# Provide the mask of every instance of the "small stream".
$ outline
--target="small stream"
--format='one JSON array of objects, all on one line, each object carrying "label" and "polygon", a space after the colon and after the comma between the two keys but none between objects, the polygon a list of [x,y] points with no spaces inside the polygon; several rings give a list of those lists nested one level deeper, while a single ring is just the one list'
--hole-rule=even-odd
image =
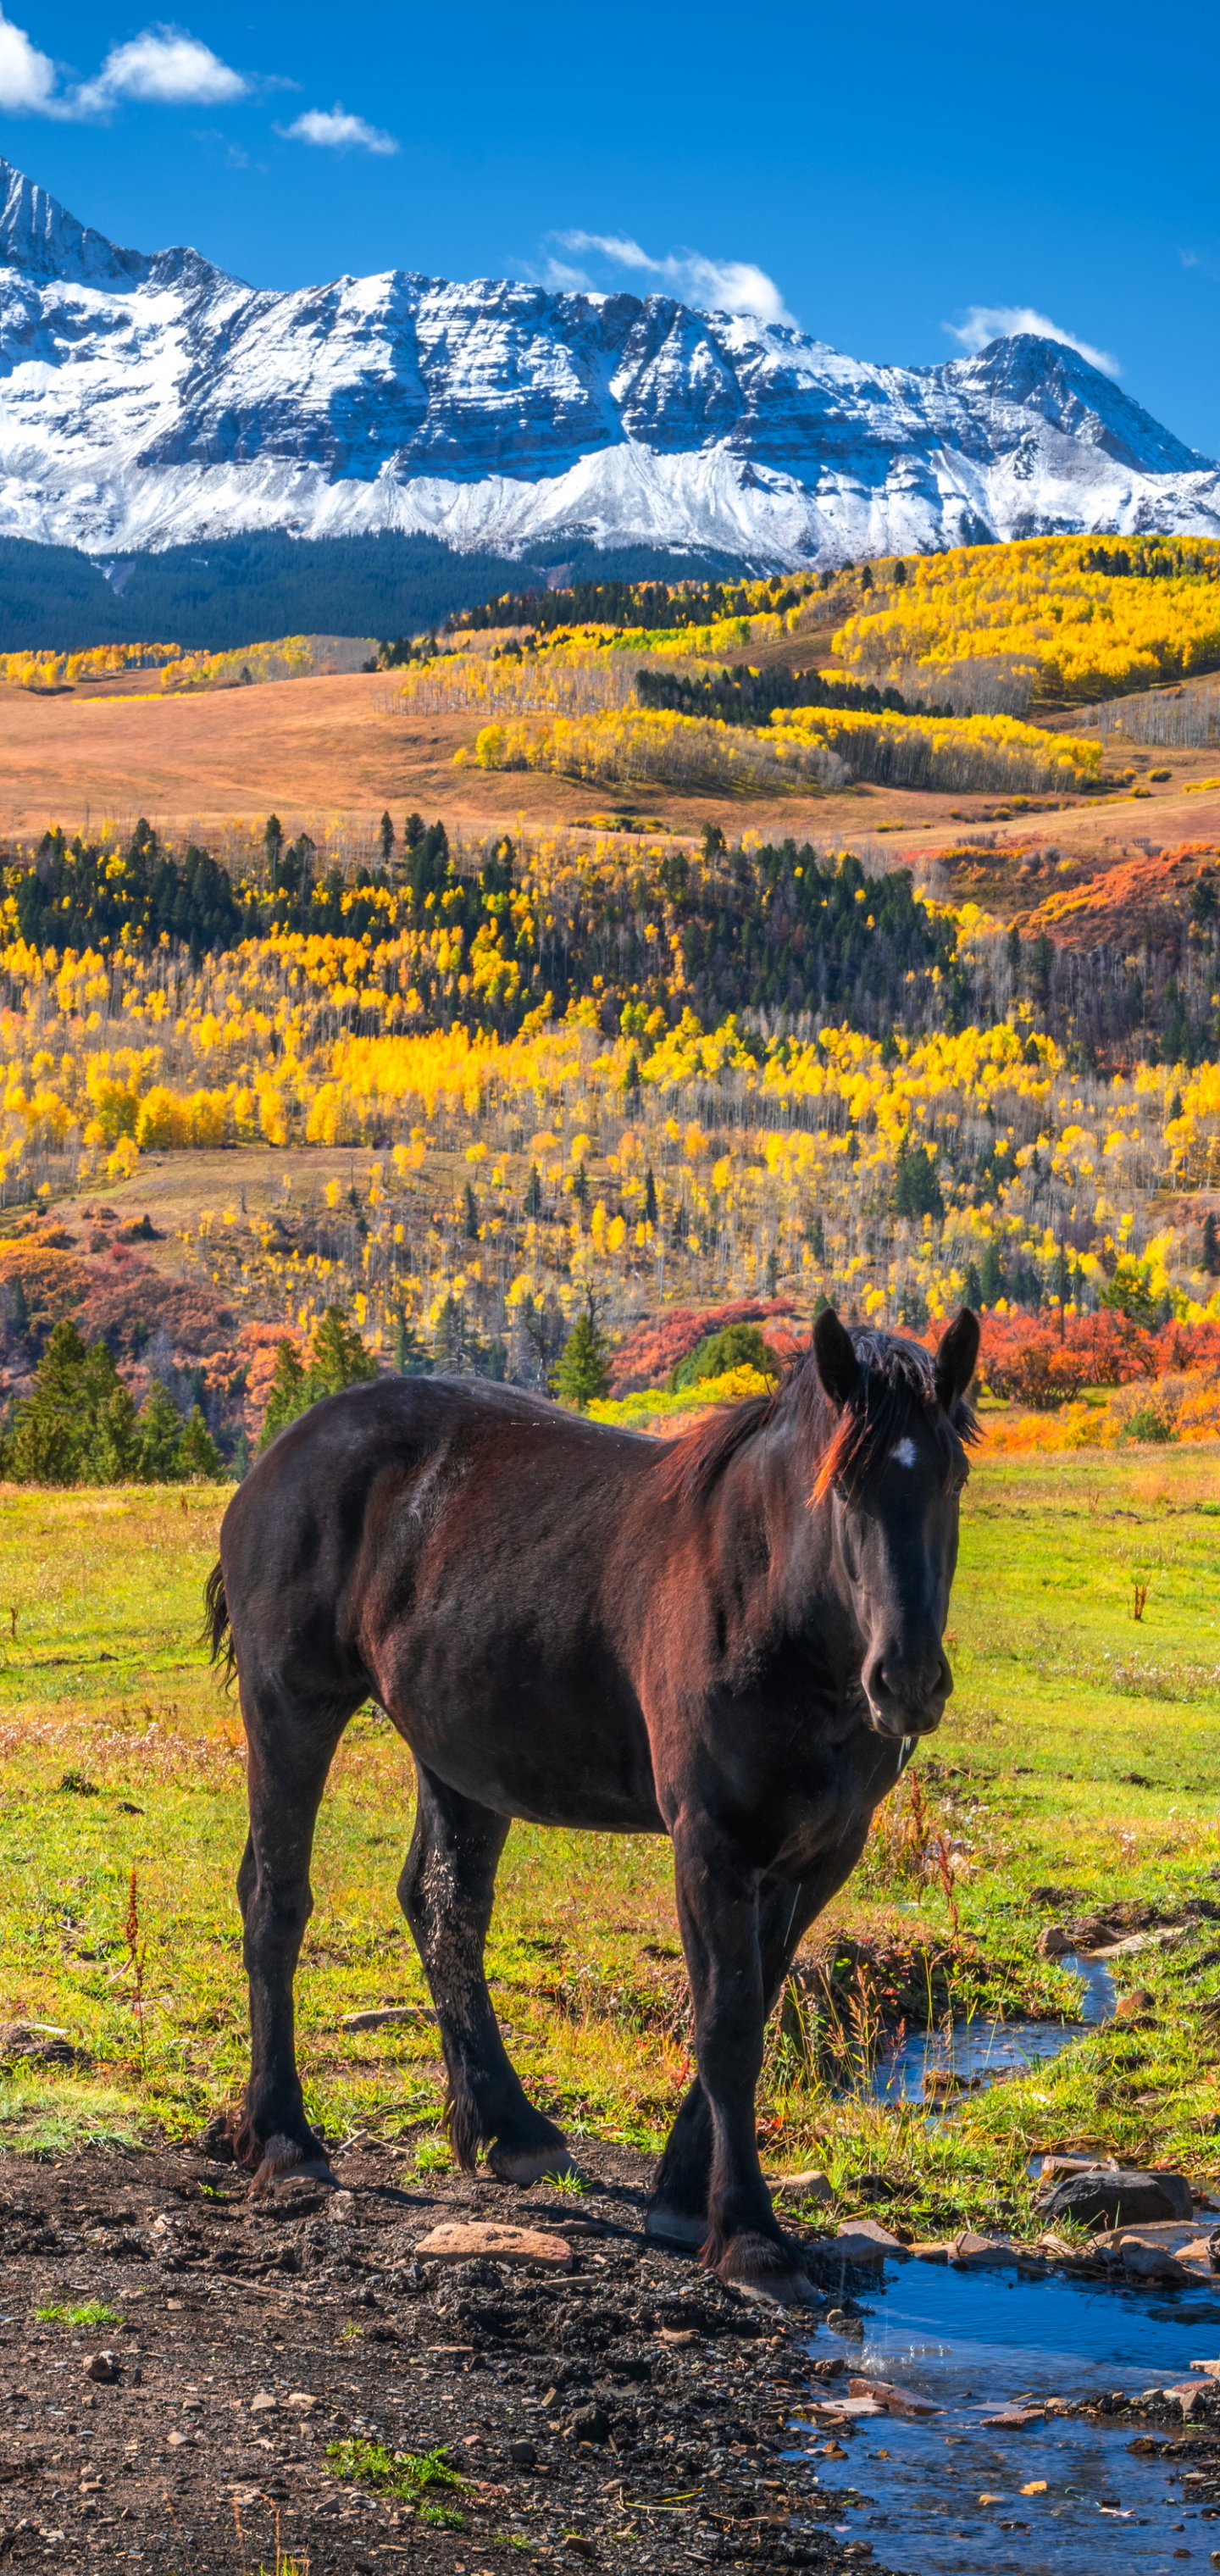
[{"label": "small stream", "polygon": [[[1119,2570],[1159,2576],[1210,2569],[1220,2538],[1220,2511],[1181,2503],[1180,2464],[1131,2455],[1127,2447],[1142,2426],[1048,2419],[1014,2430],[984,2427],[981,2417],[1015,2401],[1122,2390],[1128,2396],[1184,2378],[1191,2359],[1220,2353],[1220,2302],[1204,2288],[1167,2301],[1164,2293],[1021,2278],[1013,2271],[960,2272],[916,2259],[887,2267],[883,2283],[868,2292],[851,2338],[823,2326],[811,2348],[818,2359],[840,2351],[854,2373],[896,2381],[935,2402],[944,2412],[930,2419],[866,2418],[848,2439],[817,2427],[786,2455],[812,2462],[820,2488],[845,2495],[839,2534],[871,2543],[879,2563],[923,2576],[1119,2576]],[[846,2457],[827,2458],[822,2445],[839,2440]],[[1041,2479],[1046,2491],[1026,2497],[1021,2488]]]},{"label": "small stream", "polygon": [[[791,2457],[809,2461],[822,2488],[844,2495],[840,2535],[871,2542],[878,2561],[918,2576],[1142,2576],[1171,2576],[1220,2564],[1220,2509],[1185,2505],[1169,2464],[1127,2450],[1139,2427],[1049,2418],[1018,2428],[988,2427],[981,2419],[1019,2400],[1075,2399],[1118,2390],[1130,2397],[1184,2378],[1195,2358],[1220,2354],[1220,2288],[1171,2292],[1020,2278],[1014,2268],[971,2272],[915,2259],[889,2264],[847,2332],[822,2328],[812,2349],[818,2359],[839,2351],[854,2374],[895,2381],[932,2400],[942,2412],[928,2419],[867,2418],[846,2438],[807,2424]],[[1114,2016],[1117,1990],[1103,1961],[1073,1955],[1061,1963],[1082,1982],[1081,2012],[1075,2023],[966,2021],[953,2030],[912,2035],[878,2061],[871,2089],[881,2101],[924,2101],[924,2075],[944,2069],[973,2088],[1043,2063]],[[952,2115],[953,2097],[924,2102],[930,2118]]]},{"label": "small stream", "polygon": [[[1073,2022],[1002,2021],[979,2018],[963,2021],[951,2029],[913,2033],[878,2059],[870,2086],[875,2098],[891,2102],[924,2100],[924,2076],[936,2072],[951,2073],[971,2090],[1055,2057],[1068,2045],[1113,2018],[1117,1998],[1114,1982],[1103,1960],[1067,1954],[1059,1964],[1079,1979],[1083,1990],[1080,2018]],[[929,2101],[926,2105],[933,2116],[953,2107],[953,2096],[945,2102]]]}]

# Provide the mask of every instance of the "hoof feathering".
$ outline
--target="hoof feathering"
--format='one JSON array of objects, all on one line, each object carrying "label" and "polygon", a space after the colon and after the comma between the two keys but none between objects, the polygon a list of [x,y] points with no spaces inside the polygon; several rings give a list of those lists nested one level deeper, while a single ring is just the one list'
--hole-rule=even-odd
[{"label": "hoof feathering", "polygon": [[823,2296],[785,2246],[761,2235],[744,2235],[733,2240],[713,2266],[719,2278],[749,2298],[786,2307],[824,2305]]},{"label": "hoof feathering", "polygon": [[287,2178],[319,2181],[337,2186],[337,2180],[322,2148],[316,2145],[311,2153],[286,2136],[273,2136],[265,2141],[261,2160],[250,2186],[250,2197],[260,2197],[278,2182]]},{"label": "hoof feathering", "polygon": [[703,2249],[708,2235],[708,2221],[706,2216],[693,2216],[687,2213],[657,2205],[648,2211],[645,2222],[645,2235],[656,2239]]},{"label": "hoof feathering", "polygon": [[541,2180],[559,2180],[576,2175],[577,2168],[565,2143],[561,2140],[553,2144],[517,2151],[492,2146],[488,2151],[487,2164],[490,2171],[499,2181],[525,2186]]}]

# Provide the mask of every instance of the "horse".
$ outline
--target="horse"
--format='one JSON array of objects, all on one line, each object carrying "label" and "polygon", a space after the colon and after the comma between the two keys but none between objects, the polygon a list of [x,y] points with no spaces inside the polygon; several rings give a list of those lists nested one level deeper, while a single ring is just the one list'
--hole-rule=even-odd
[{"label": "horse", "polygon": [[294,2053],[293,1978],[309,1913],[311,1841],[329,1767],[348,1720],[371,1697],[406,1740],[417,1772],[416,1824],[397,1890],[435,2005],[448,2080],[448,2129],[459,2164],[520,2184],[573,2171],[563,2132],[530,2103],[504,2048],[483,1970],[497,1868],[512,1822],[671,1838],[678,1920],[693,1999],[696,2069],[661,2156],[646,2225],[752,2295],[792,2304],[815,2296],[797,2250],[779,2229],[758,2159],[754,2106],[767,2016],[780,1996],[797,1943],[860,1857],[875,1808],[896,1783],[917,1739],[937,1727],[953,1684],[942,1643],[957,1549],[979,1323],[963,1308],[936,1352],[876,1329],[846,1328],[828,1308],[784,1381],[667,1442],[596,1423],[527,1392],[481,1380],[388,1376],[325,1399],[275,1437],[229,1503],[207,1595],[213,1658],[236,1668],[248,1748],[249,1834],[238,1877],[251,2017],[251,2071],[231,2148],[261,2194],[290,2172],[333,2180],[320,2135],[308,2124]]}]

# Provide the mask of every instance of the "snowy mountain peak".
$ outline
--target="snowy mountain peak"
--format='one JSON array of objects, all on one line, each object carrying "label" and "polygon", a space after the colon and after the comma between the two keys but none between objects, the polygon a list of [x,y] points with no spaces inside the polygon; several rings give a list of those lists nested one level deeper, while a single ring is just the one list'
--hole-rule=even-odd
[{"label": "snowy mountain peak", "polygon": [[282,293],[251,289],[188,248],[149,254],[115,248],[7,162],[0,168],[0,533],[100,551],[145,549],[274,529],[307,538],[395,529],[502,555],[556,542],[712,551],[775,568],[1059,530],[1176,529],[1220,535],[1220,475],[1073,350],[1029,335],[997,341],[973,357],[913,370],[859,362],[790,327],[691,309],[668,297],[561,293],[509,279],[456,284],[401,269]]}]

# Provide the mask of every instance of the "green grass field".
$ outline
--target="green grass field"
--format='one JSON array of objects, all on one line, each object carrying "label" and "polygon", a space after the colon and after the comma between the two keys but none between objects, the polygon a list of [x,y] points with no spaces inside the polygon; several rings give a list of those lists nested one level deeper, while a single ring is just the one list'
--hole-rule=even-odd
[{"label": "green grass field", "polygon": [[[0,1999],[4,2019],[53,2025],[89,2057],[75,2068],[11,2063],[0,2081],[0,2143],[42,2154],[81,2140],[189,2133],[238,2091],[244,2068],[244,1996],[233,1880],[244,1837],[242,1742],[237,1706],[207,1669],[199,1639],[201,1596],[226,1491],[141,1489],[58,1493],[8,1489],[0,1500]],[[1132,1897],[1166,1908],[1220,1888],[1220,1454],[1196,1447],[974,1465],[950,1633],[958,1688],[944,1727],[918,1760],[923,1817],[904,1786],[822,1930],[943,1959],[940,2010],[1071,2013],[1076,1987],[1036,1955],[1037,1932],[1057,1909],[1032,1888],[1070,1889],[1061,1912]],[[922,2227],[990,2215],[1019,2225],[1029,2214],[1026,2160],[1035,2149],[1081,2145],[1181,2160],[1196,2177],[1220,2176],[1219,2046],[1198,2006],[1220,1990],[1220,1927],[1204,1922],[1180,1950],[1121,1961],[1118,1973],[1155,1991],[1156,2016],[1138,2027],[1110,2026],[1031,2075],[967,2097],[948,2120],[881,2106],[841,2076],[875,2044],[876,2001],[866,1982],[849,1989],[835,2086],[791,2013],[770,2040],[759,2123],[770,2170],[824,2164],[849,2210],[862,2174],[883,2176],[895,2212]],[[674,1921],[666,1844],[515,1829],[507,1850],[490,1962],[497,2002],[527,2084],[572,2131],[657,2142],[691,2070],[685,1991]],[[366,1709],[349,1728],[324,1804],[314,1866],[315,1907],[297,1988],[309,2107],[333,2138],[373,2129],[437,2160],[442,2088],[426,1993],[393,1892],[411,1821],[411,1763],[386,1720]],[[344,2034],[342,2015],[382,2004],[418,2005],[416,2019],[375,2033]]]}]

